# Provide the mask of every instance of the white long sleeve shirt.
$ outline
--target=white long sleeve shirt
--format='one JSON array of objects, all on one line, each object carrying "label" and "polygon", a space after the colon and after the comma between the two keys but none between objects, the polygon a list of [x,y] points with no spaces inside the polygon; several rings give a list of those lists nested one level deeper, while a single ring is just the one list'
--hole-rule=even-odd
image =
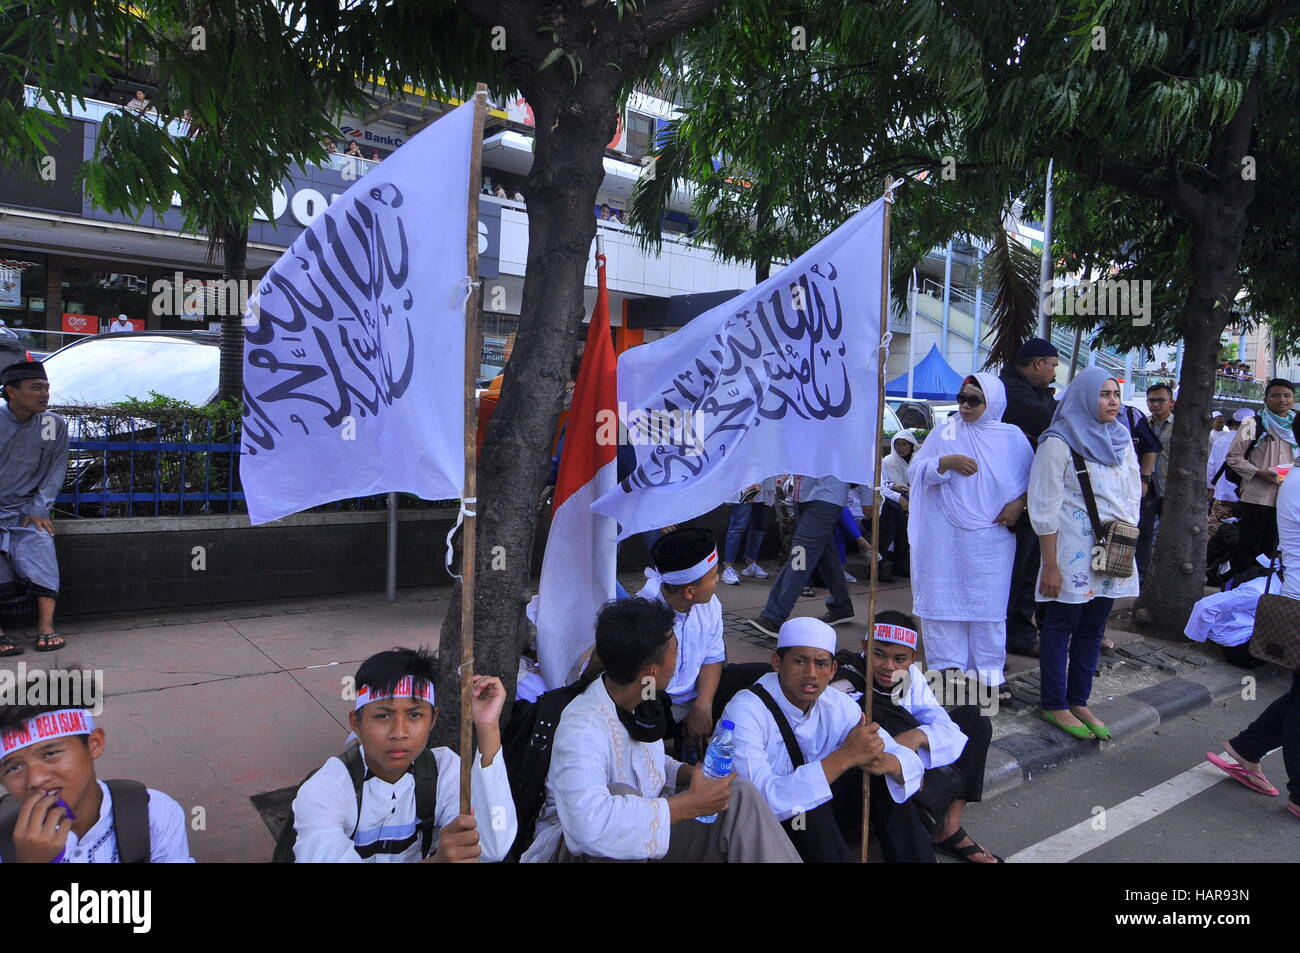
[{"label": "white long sleeve shirt", "polygon": [[[421,861],[421,840],[418,833],[414,774],[406,773],[394,785],[370,774],[362,784],[361,816],[358,822],[356,793],[344,762],[333,756],[301,786],[293,803],[293,817],[297,832],[295,860],[300,863],[400,863]],[[490,766],[483,767],[481,754],[476,753],[471,773],[471,802],[478,825],[483,863],[503,860],[517,834],[516,817],[502,752],[498,752]],[[459,815],[460,758],[447,747],[431,749],[438,765],[436,829],[443,827]],[[376,853],[365,858],[357,851],[382,841],[394,841],[404,845],[395,853]],[[429,853],[436,849],[437,829]]]},{"label": "white long sleeve shirt", "polygon": [[[674,631],[678,639],[677,667],[666,691],[675,705],[686,705],[698,696],[697,683],[701,668],[705,665],[727,661],[723,633],[722,605],[715,594],[708,603],[691,606],[688,612],[680,613],[674,610]],[[636,596],[668,605],[659,588],[652,582],[648,582]]]},{"label": "white long sleeve shirt", "polygon": [[[861,722],[862,712],[848,696],[836,690],[825,690],[806,714],[789,702],[780,688],[778,675],[774,672],[762,676],[757,683],[769,693],[788,720],[806,763],[796,769],[773,716],[759,697],[747,690],[738,692],[727,705],[722,717],[735,722],[735,769],[738,775],[754,784],[764,795],[779,820],[785,820],[829,801],[832,795],[821,760],[841,747],[851,730]],[[905,778],[902,784],[886,775],[886,784],[895,802],[902,803],[919,790],[924,769],[921,759],[912,750],[897,744],[887,732],[880,729],[886,752],[897,756]]]},{"label": "white long sleeve shirt", "polygon": [[[194,863],[188,844],[187,829],[187,814],[178,802],[163,792],[148,788],[148,812],[150,839],[150,863]],[[102,799],[99,817],[83,837],[70,833],[64,849],[63,863],[121,863],[112,811],[112,796],[104,781],[97,781],[101,789]],[[0,858],[0,861],[14,862],[14,858]]]},{"label": "white long sleeve shirt", "polygon": [[[634,742],[619,719],[602,676],[566,707],[556,728],[543,808],[539,814],[533,843],[521,858],[522,862],[551,862],[562,840],[573,854],[625,860],[646,860],[664,857],[670,847],[671,823],[667,794],[675,790],[680,763],[666,756],[663,742]],[[610,794],[609,784],[627,784],[639,791],[640,796]]]},{"label": "white long sleeve shirt", "polygon": [[[897,702],[920,722],[920,730],[927,736],[928,748],[922,747],[916,752],[926,770],[954,763],[965,748],[968,738],[952,720],[931,689],[920,666],[913,664],[909,668],[905,685]],[[880,704],[880,697],[876,696],[876,704]]]}]

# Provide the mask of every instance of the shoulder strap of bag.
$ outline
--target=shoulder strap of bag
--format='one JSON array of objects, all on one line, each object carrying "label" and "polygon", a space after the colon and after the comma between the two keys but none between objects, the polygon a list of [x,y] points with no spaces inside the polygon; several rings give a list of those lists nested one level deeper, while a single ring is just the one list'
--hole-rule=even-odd
[{"label": "shoulder strap of bag", "polygon": [[[415,789],[417,822],[421,835],[421,857],[428,856],[437,819],[438,767],[436,758],[432,750],[426,746],[414,763]],[[492,819],[484,819],[483,823],[488,823]],[[470,757],[478,757],[475,753]]]},{"label": "shoulder strap of bag", "polygon": [[1099,515],[1091,482],[1084,458],[1076,451],[1071,448],[1071,453],[1093,531],[1096,544],[1104,544],[1104,541]]},{"label": "shoulder strap of bag", "polygon": [[806,762],[789,722],[772,697],[763,686],[756,684],[750,686],[748,690],[754,693],[764,704],[772,715],[777,725],[787,749],[790,758],[795,769],[803,766]]},{"label": "shoulder strap of bag", "polygon": [[366,773],[366,768],[363,757],[360,751],[359,741],[354,740],[347,745],[339,757],[347,770],[354,789],[356,800],[357,821],[348,839],[353,839],[359,826],[363,794],[363,785]]},{"label": "shoulder strap of bag", "polygon": [[16,855],[13,838],[17,817],[22,805],[20,800],[12,796],[4,796],[0,801],[0,859],[5,863],[15,863]]},{"label": "shoulder strap of bag", "polygon": [[132,780],[111,780],[105,782],[111,794],[113,822],[121,863],[149,863],[151,856],[151,844],[148,807],[149,799],[147,788],[140,782]]}]

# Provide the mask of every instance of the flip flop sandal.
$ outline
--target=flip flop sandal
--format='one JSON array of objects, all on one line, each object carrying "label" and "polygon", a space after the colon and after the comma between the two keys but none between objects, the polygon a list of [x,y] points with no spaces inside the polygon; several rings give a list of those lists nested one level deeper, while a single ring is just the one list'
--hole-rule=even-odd
[{"label": "flip flop sandal", "polygon": [[800,597],[803,598],[811,598],[816,597],[817,593],[813,587],[805,587],[801,590]]},{"label": "flip flop sandal", "polygon": [[[980,863],[971,859],[975,854],[984,853],[995,858],[997,863],[1006,863],[1003,858],[983,848],[960,826],[955,833],[943,841],[934,844],[935,849],[959,860],[970,863]],[[961,841],[968,838],[971,840],[971,844],[964,847],[957,846]]]},{"label": "flip flop sandal", "polygon": [[1291,802],[1286,805],[1286,811],[1300,819],[1300,806],[1293,802]]},{"label": "flip flop sandal", "polygon": [[[35,643],[35,650],[38,652],[47,652],[58,651],[66,646],[65,640],[56,633],[51,633],[47,634],[38,634]],[[51,644],[53,640],[57,640],[57,644]]]},{"label": "flip flop sandal", "polygon": [[1261,773],[1252,771],[1237,763],[1227,761],[1215,754],[1207,752],[1206,759],[1213,765],[1223,771],[1230,777],[1254,791],[1269,796],[1278,796],[1279,792]]},{"label": "flip flop sandal", "polygon": [[25,652],[25,648],[15,643],[9,637],[0,636],[0,658],[20,655]]}]

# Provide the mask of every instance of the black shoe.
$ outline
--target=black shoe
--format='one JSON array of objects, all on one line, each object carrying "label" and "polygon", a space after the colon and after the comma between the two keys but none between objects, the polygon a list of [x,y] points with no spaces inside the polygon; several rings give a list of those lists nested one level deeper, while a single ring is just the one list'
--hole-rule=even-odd
[{"label": "black shoe", "polygon": [[895,580],[893,565],[889,560],[882,560],[879,564],[877,572],[878,572],[878,582],[890,582]]},{"label": "black shoe", "polygon": [[749,624],[771,638],[777,638],[779,632],[780,624],[762,615],[748,620]]},{"label": "black shoe", "polygon": [[853,612],[843,614],[839,614],[832,611],[828,611],[820,617],[820,621],[832,626],[853,622],[854,616]]}]

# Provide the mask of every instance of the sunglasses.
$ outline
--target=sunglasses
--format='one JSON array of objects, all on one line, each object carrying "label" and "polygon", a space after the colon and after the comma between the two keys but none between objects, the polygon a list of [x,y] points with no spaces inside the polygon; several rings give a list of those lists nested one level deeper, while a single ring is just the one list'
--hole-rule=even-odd
[{"label": "sunglasses", "polygon": [[976,394],[966,393],[961,393],[956,396],[956,401],[959,406],[968,405],[966,406],[977,407],[984,404],[984,399],[980,396]]}]

